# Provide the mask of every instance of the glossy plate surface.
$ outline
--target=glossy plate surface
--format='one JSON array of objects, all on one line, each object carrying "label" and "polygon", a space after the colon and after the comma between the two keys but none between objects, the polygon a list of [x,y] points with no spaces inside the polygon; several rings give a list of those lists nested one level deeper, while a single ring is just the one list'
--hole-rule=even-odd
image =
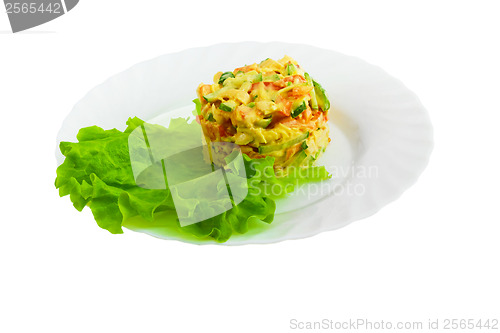
[{"label": "glossy plate surface", "polygon": [[[127,118],[135,116],[150,122],[164,124],[172,117],[189,116],[194,108],[192,101],[196,96],[195,90],[200,83],[212,82],[213,75],[219,71],[227,71],[268,58],[279,59],[286,54],[292,57],[316,80],[327,90],[332,104],[330,123],[332,141],[318,164],[325,165],[334,176],[331,180],[299,188],[290,198],[278,201],[276,218],[272,224],[243,235],[234,234],[225,245],[256,243],[270,243],[284,240],[308,237],[324,231],[333,230],[373,214],[398,197],[415,182],[426,166],[433,147],[432,128],[428,115],[418,98],[399,81],[382,70],[359,59],[332,51],[305,45],[272,42],[268,43],[244,42],[189,49],[181,52],[162,56],[136,65],[112,77],[89,92],[74,108],[65,120],[57,138],[57,145],[61,141],[75,141],[78,130],[83,127],[97,125],[106,129],[113,128],[124,130]],[[207,242],[172,234],[168,236],[150,231],[143,232],[163,238],[203,244]],[[57,164],[62,163],[63,157],[56,148]]]}]

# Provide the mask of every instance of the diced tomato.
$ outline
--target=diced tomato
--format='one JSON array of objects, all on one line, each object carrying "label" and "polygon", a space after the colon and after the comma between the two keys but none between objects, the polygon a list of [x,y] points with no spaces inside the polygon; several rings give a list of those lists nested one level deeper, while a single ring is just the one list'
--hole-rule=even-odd
[{"label": "diced tomato", "polygon": [[301,83],[307,82],[305,78],[303,76],[299,75],[294,75],[292,76],[288,76],[283,79],[284,82]]},{"label": "diced tomato", "polygon": [[247,72],[252,70],[256,70],[257,69],[257,65],[255,64],[251,64],[253,65],[248,65],[243,67],[237,68],[232,72],[235,74],[240,71]]},{"label": "diced tomato", "polygon": [[279,90],[286,87],[286,82],[282,79],[274,82],[272,82],[273,86],[273,89],[278,90]]},{"label": "diced tomato", "polygon": [[224,137],[228,136],[228,134],[225,129],[224,126],[219,126],[219,133],[220,137]]},{"label": "diced tomato", "polygon": [[280,86],[279,81],[275,81],[277,82],[263,82],[266,88],[269,89],[276,90],[280,90],[281,88],[281,84]]},{"label": "diced tomato", "polygon": [[278,104],[282,106],[276,113],[285,117],[286,117],[290,116],[293,102],[290,100],[286,99],[281,96],[278,96],[276,100],[276,104]]},{"label": "diced tomato", "polygon": [[312,115],[312,112],[310,108],[308,106],[307,109],[302,112],[299,116],[298,118],[302,121],[305,122],[309,122],[310,119]]},{"label": "diced tomato", "polygon": [[294,127],[302,126],[302,124],[295,119],[294,118],[286,117],[288,118],[284,118],[280,123],[286,126],[291,128]]},{"label": "diced tomato", "polygon": [[296,98],[298,98],[304,96],[309,93],[312,89],[312,87],[310,86],[298,86],[296,87],[295,87],[289,92],[289,96]]}]

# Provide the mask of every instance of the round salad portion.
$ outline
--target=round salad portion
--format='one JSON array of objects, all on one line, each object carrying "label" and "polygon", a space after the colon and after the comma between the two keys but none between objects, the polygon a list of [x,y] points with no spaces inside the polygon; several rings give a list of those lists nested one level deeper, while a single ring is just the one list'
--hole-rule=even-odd
[{"label": "round salad portion", "polygon": [[324,151],[329,142],[328,113],[331,106],[326,92],[320,84],[310,77],[293,58],[286,56],[277,61],[269,58],[259,63],[237,68],[229,72],[219,72],[215,74],[213,84],[200,84],[197,89],[200,106],[197,118],[208,142],[231,142],[240,146],[242,151],[251,158],[261,158],[269,156],[275,157],[274,168],[285,170],[289,167],[303,167],[313,164]]}]

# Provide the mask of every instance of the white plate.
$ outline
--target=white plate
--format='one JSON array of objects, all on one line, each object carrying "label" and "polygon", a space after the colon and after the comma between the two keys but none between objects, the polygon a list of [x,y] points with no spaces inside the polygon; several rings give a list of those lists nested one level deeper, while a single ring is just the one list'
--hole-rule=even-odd
[{"label": "white plate", "polygon": [[[432,137],[432,127],[426,111],[414,93],[408,90],[402,83],[379,68],[354,57],[311,46],[273,42],[269,43],[244,42],[189,49],[178,53],[165,55],[136,65],[125,71],[112,77],[89,92],[73,109],[64,122],[57,138],[57,145],[61,141],[76,141],[76,134],[81,127],[96,125],[105,128],[116,128],[123,130],[128,117],[135,116],[150,122],[161,122],[175,115],[189,115],[193,108],[192,99],[196,97],[195,91],[200,82],[210,82],[217,71],[226,71],[269,58],[279,59],[286,54],[292,57],[326,89],[332,102],[330,125],[332,142],[320,162],[335,176],[330,180],[300,188],[289,198],[278,201],[277,213],[274,221],[270,225],[243,235],[234,234],[226,245],[257,243],[269,243],[312,236],[320,232],[337,229],[359,219],[367,217],[397,198],[414,183],[426,166],[433,146]],[[165,238],[206,244],[206,241],[189,240],[175,236]],[[63,157],[56,147],[57,164],[62,164]]]}]

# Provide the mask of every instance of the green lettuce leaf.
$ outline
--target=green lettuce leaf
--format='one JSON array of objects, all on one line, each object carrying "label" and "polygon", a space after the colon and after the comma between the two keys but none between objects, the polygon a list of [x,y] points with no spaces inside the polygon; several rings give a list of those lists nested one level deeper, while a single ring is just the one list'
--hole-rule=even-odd
[{"label": "green lettuce leaf", "polygon": [[[251,159],[244,154],[245,182],[239,184],[248,186],[248,193],[242,201],[223,213],[197,223],[181,227],[169,186],[163,189],[154,189],[138,186],[141,178],[135,179],[130,157],[129,138],[134,130],[141,126],[144,131],[146,123],[138,118],[130,118],[127,122],[128,127],[123,132],[116,129],[106,130],[96,126],[82,128],[77,135],[78,142],[60,142],[60,149],[65,158],[64,162],[58,167],[55,185],[61,197],[69,195],[70,199],[77,210],[82,211],[86,206],[90,208],[98,226],[114,234],[123,233],[123,226],[134,230],[169,235],[175,234],[187,239],[205,239],[226,242],[234,232],[242,234],[252,229],[272,223],[276,207],[275,199],[285,196],[302,183],[326,179],[330,177],[323,167],[312,167],[301,173],[292,173],[278,178],[273,171],[274,158],[269,157],[262,159]],[[189,132],[190,126],[195,127],[195,123],[190,123],[185,118],[172,119],[168,128],[147,124],[149,131],[166,131],[178,138],[182,148],[183,143],[186,148],[196,140]],[[197,189],[196,194],[185,201],[193,212],[197,210],[207,211],[214,208],[199,200],[209,194],[203,189]],[[144,166],[143,174],[154,173],[156,165]],[[226,189],[230,190],[227,182],[221,181],[217,186],[221,193]],[[198,172],[198,170],[181,169],[183,177],[190,177],[189,172]],[[145,149],[133,152],[146,157],[149,152]],[[239,177],[237,169],[232,173],[227,173],[225,177]],[[171,146],[161,146],[162,153],[167,153]],[[273,191],[269,192],[271,186]]]}]

